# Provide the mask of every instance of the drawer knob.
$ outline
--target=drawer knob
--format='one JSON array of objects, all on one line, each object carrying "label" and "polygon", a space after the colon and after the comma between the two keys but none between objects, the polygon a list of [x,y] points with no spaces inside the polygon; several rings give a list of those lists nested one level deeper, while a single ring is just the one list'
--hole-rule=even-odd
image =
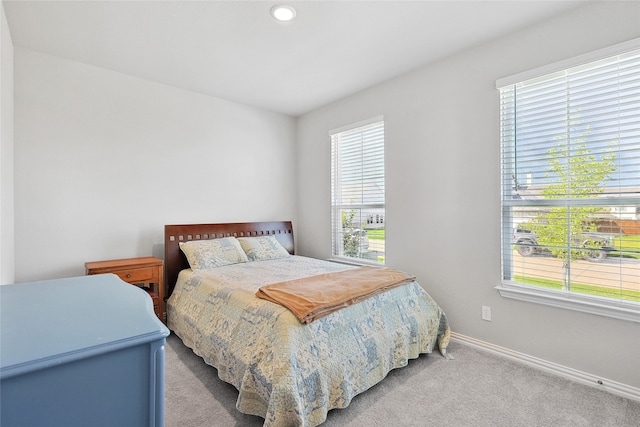
[{"label": "drawer knob", "polygon": [[131,278],[131,274],[129,272],[127,275],[126,273],[126,278]]}]

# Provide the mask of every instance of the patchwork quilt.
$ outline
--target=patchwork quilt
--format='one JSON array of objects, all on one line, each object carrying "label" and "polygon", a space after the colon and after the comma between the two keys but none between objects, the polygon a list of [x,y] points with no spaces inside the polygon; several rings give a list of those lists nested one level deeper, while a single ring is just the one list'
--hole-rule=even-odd
[{"label": "patchwork quilt", "polygon": [[353,397],[378,383],[393,369],[405,366],[408,360],[437,349],[445,356],[450,336],[450,331],[445,313],[418,283],[413,281],[332,313],[308,324],[303,324],[285,307],[257,297],[255,292],[264,285],[350,269],[355,267],[299,256],[234,264],[195,273],[190,270],[182,271],[167,305],[168,326],[189,347],[207,363],[217,368],[219,377],[237,388],[239,392],[236,408],[242,412],[264,417],[266,426],[315,426],[325,421],[329,410],[348,406]]}]

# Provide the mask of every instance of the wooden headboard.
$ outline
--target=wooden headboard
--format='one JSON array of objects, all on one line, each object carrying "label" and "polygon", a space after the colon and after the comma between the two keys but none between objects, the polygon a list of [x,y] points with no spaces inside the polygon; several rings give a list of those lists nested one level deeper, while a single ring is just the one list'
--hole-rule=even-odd
[{"label": "wooden headboard", "polygon": [[272,222],[227,223],[213,224],[199,224],[165,225],[164,248],[165,257],[164,262],[165,275],[164,280],[166,291],[166,299],[170,296],[175,286],[178,275],[180,271],[189,267],[188,263],[179,246],[180,242],[196,240],[205,240],[226,237],[244,237],[272,235],[285,247],[290,254],[294,255],[294,244],[293,229],[291,221],[277,221]]}]

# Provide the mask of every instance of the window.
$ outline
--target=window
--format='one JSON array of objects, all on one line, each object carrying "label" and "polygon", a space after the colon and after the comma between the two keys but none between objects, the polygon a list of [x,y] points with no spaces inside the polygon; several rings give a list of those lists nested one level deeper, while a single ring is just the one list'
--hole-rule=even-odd
[{"label": "window", "polygon": [[364,124],[353,125],[348,128],[331,132],[331,146],[332,254],[335,257],[379,263],[384,263],[385,251],[385,186],[384,163],[384,123],[379,117]]},{"label": "window", "polygon": [[497,81],[500,92],[501,169],[502,189],[502,284],[498,288],[503,296],[543,303],[640,322],[640,39],[598,53],[568,61],[561,68],[553,67],[533,72],[524,79],[522,75]]}]

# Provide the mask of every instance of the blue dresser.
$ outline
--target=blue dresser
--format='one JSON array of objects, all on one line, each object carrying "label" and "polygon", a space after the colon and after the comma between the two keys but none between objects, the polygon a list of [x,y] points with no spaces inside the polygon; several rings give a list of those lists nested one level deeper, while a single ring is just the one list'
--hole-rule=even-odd
[{"label": "blue dresser", "polygon": [[22,426],[164,426],[164,345],[169,331],[155,315],[151,299],[146,292],[123,281],[114,274],[106,274],[0,286],[0,423],[3,427]]}]

